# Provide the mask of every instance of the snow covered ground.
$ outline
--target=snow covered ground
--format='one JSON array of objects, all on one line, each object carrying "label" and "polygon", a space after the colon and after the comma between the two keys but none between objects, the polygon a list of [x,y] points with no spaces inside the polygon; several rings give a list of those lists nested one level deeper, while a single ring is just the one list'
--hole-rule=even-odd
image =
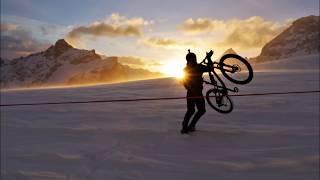
[{"label": "snow covered ground", "polygon": [[[300,94],[298,95],[285,95],[242,97],[232,97],[235,107],[233,113],[226,115],[217,113],[207,105],[207,112],[198,124],[199,131],[191,135],[179,135],[180,125],[186,110],[186,100],[146,102],[84,104],[13,107],[1,107],[1,175],[3,179],[74,179],[87,180],[91,179],[158,180],[170,179],[175,180],[217,179],[222,180],[270,180],[317,180],[319,176],[319,94]],[[37,102],[75,100],[91,100],[128,98],[184,96],[186,90],[173,78],[86,87],[54,89],[7,91],[1,93],[1,103]],[[248,85],[238,87],[242,93],[311,90],[319,90],[319,71],[280,72],[256,72],[253,82]],[[231,83],[228,87],[235,87]]]},{"label": "snow covered ground", "polygon": [[253,64],[253,69],[256,71],[281,71],[296,71],[294,72],[301,71],[319,71],[320,55],[318,54],[312,54],[314,55],[309,55],[294,57],[279,60],[275,60],[263,63]]}]

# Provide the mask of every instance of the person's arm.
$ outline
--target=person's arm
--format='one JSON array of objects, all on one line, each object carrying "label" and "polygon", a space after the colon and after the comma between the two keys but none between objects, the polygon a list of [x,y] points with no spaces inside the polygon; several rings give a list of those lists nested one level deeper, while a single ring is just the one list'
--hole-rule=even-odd
[{"label": "person's arm", "polygon": [[213,67],[213,63],[211,59],[212,55],[213,55],[213,51],[212,50],[206,54],[206,58],[208,61],[209,62],[205,64],[207,65],[202,65],[202,67],[201,67],[204,73],[205,72],[210,72],[211,71]]}]

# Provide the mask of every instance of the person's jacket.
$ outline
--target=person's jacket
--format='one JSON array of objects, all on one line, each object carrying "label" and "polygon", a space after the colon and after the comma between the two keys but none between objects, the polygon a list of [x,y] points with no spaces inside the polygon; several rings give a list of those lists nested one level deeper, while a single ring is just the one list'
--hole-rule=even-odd
[{"label": "person's jacket", "polygon": [[184,69],[185,76],[183,82],[184,87],[191,93],[197,93],[201,92],[202,94],[203,84],[203,80],[202,76],[204,72],[208,72],[208,67],[204,65],[200,64],[196,64],[195,66],[186,66]]}]

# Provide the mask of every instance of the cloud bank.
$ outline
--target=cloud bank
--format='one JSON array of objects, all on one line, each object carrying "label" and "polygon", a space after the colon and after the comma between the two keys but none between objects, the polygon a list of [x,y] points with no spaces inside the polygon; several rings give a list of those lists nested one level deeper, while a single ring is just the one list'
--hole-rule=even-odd
[{"label": "cloud bank", "polygon": [[254,16],[249,18],[244,19],[220,20],[205,18],[192,19],[192,18],[186,20],[178,26],[181,31],[188,35],[211,35],[215,33],[218,34],[223,34],[224,39],[216,44],[220,46],[232,47],[236,47],[244,49],[255,48],[260,48],[281,32],[290,24],[281,24],[266,20],[258,16]]},{"label": "cloud bank", "polygon": [[7,59],[17,58],[17,57],[21,56],[25,56],[32,53],[41,51],[50,46],[50,43],[46,41],[41,41],[33,37],[31,32],[18,25],[14,24],[7,23],[3,23],[2,25],[1,23],[1,57]]},{"label": "cloud bank", "polygon": [[152,21],[147,21],[140,17],[128,18],[124,16],[122,16],[116,13],[113,13],[112,15],[108,17],[105,21],[97,21],[90,24],[86,26],[80,26],[73,29],[67,34],[67,40],[73,44],[77,44],[77,42],[81,41],[82,37],[87,35],[95,37],[112,37],[110,38],[119,37],[126,37],[130,36],[135,37],[139,37],[143,35],[143,27],[149,25],[153,23]]}]

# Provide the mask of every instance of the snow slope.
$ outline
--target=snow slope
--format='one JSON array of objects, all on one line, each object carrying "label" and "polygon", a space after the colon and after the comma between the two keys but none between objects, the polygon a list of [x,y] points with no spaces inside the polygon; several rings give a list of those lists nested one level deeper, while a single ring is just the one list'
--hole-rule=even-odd
[{"label": "snow slope", "polygon": [[[225,115],[216,112],[207,105],[207,112],[198,125],[199,131],[190,136],[179,134],[180,125],[186,110],[186,101],[182,100],[130,103],[110,103],[16,107],[1,107],[1,175],[3,179],[75,179],[86,180],[91,179],[100,180],[110,179],[173,180],[210,180],[214,179],[225,180],[272,180],[317,180],[319,176],[319,94],[301,94],[299,95],[286,95],[243,97],[233,97],[235,108],[231,114]],[[118,84],[63,89],[52,89],[5,91],[1,93],[1,103],[35,102],[77,100],[87,100],[152,97],[184,96],[185,90],[175,79],[167,78],[166,79],[150,80]],[[287,72],[257,72],[252,83],[245,86],[239,86],[240,93],[309,90],[319,90],[319,72],[311,71]]]},{"label": "snow slope", "polygon": [[319,72],[320,62],[320,54],[315,54],[313,55],[308,55],[295,57],[287,58],[282,59],[278,61],[269,61],[262,63],[256,63],[252,64],[254,70],[259,71],[308,71],[312,71]]}]

